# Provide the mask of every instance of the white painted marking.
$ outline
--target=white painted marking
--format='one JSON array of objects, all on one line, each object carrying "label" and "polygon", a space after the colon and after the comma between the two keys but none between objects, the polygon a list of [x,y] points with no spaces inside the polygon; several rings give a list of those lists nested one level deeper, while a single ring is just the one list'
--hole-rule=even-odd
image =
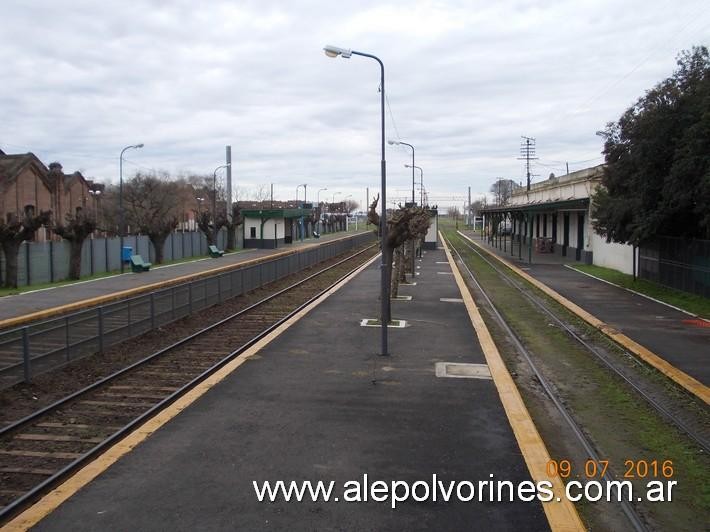
[{"label": "white painted marking", "polygon": [[453,273],[451,272],[436,272],[437,274],[444,275],[453,275]]},{"label": "white painted marking", "polygon": [[392,297],[391,300],[394,301],[411,301],[413,296],[409,295],[397,295],[399,296]]},{"label": "white painted marking", "polygon": [[420,275],[420,272],[416,272],[415,275],[418,276]]},{"label": "white painted marking", "polygon": [[442,302],[459,303],[463,303],[463,299],[459,298],[440,298],[441,303]]},{"label": "white painted marking", "polygon": [[439,264],[444,264],[449,265],[449,262],[447,261],[437,261],[434,263]]},{"label": "white painted marking", "polygon": [[[382,326],[377,323],[378,319],[362,319],[360,322],[360,326],[365,327],[376,327],[378,328]],[[406,320],[392,320],[392,322],[386,326],[389,328],[406,328]]]},{"label": "white painted marking", "polygon": [[435,373],[437,377],[458,378],[471,378],[476,379],[493,380],[488,366],[485,364],[459,363],[437,362],[435,365]]},{"label": "white painted marking", "polygon": [[415,282],[409,282],[405,283],[399,283],[400,286],[415,286],[418,284]]}]

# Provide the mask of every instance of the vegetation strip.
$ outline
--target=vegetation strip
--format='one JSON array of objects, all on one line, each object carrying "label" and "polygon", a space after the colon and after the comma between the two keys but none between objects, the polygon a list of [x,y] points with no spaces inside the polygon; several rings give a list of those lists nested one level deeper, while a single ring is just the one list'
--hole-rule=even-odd
[{"label": "vegetation strip", "polygon": [[451,266],[453,274],[481,346],[505,411],[531,476],[535,482],[546,480],[552,482],[555,496],[561,498],[560,502],[541,503],[553,531],[566,530],[586,530],[574,506],[564,495],[564,486],[559,477],[550,478],[546,470],[547,465],[551,459],[546,447],[499,352],[464,280],[441,233],[439,233],[447,257]]},{"label": "vegetation strip", "polygon": [[[685,389],[706,403],[710,405],[710,388],[706,386],[657,355],[586,311],[508,261],[494,254],[490,254],[494,258],[576,315],[643,360],[673,380]],[[458,234],[480,249],[485,252],[485,249],[469,237],[458,230]]]},{"label": "vegetation strip", "polygon": [[321,243],[314,243],[301,246],[301,247],[250,260],[177,277],[169,280],[161,281],[92,298],[12,318],[0,320],[0,330],[52,317],[76,310],[80,310],[101,304],[106,303],[181,283],[196,280],[230,270],[257,265],[271,260],[298,253],[303,250],[332,243],[357,236],[351,235]]}]

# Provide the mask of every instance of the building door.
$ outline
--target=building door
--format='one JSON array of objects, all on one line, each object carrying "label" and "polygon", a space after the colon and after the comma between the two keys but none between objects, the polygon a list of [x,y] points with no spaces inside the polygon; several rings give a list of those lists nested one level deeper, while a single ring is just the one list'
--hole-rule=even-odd
[{"label": "building door", "polygon": [[576,258],[577,262],[581,260],[582,251],[584,247],[584,213],[578,213],[577,226],[577,239]]},{"label": "building door", "polygon": [[562,255],[565,256],[567,255],[567,249],[569,245],[569,228],[570,224],[569,213],[565,212],[563,215],[563,242]]},{"label": "building door", "polygon": [[553,214],[552,215],[552,240],[555,244],[557,241],[557,214],[555,213]]}]

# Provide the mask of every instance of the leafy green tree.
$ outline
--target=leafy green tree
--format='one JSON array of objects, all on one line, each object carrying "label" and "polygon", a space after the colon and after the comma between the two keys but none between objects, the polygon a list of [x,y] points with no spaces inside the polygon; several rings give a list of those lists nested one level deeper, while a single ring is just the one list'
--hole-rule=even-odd
[{"label": "leafy green tree", "polygon": [[604,150],[606,162],[602,183],[594,195],[593,223],[595,230],[609,241],[637,244],[659,235],[704,238],[710,238],[710,61],[707,47],[701,46],[681,53],[676,60],[678,66],[673,75],[652,88],[621,116],[618,122],[608,124],[605,131],[606,140]]}]

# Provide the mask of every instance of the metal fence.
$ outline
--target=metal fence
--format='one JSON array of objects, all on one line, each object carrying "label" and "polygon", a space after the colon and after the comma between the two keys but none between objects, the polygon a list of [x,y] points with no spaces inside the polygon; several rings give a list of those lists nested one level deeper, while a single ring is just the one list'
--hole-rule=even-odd
[{"label": "metal fence", "polygon": [[690,239],[667,237],[659,237],[653,241],[639,246],[639,277],[656,282],[663,285],[706,297],[710,297],[710,240]]},{"label": "metal fence", "polygon": [[[18,286],[34,285],[59,281],[66,279],[68,275],[69,257],[69,243],[65,241],[49,241],[45,242],[26,242],[22,245],[18,254]],[[81,268],[82,275],[91,275],[120,270],[120,239],[116,237],[87,239],[83,244]],[[164,260],[169,261],[207,255],[207,244],[205,235],[197,230],[186,232],[174,232],[167,238],[164,248]],[[133,247],[133,254],[139,254],[148,262],[153,262],[155,255],[154,247],[146,235],[129,235],[124,238],[124,246]],[[218,232],[217,245],[221,250],[226,247],[226,229]],[[5,259],[0,250],[0,270],[4,275]],[[242,248],[243,242],[241,231],[237,231],[237,246]]]},{"label": "metal fence", "polygon": [[75,359],[103,351],[107,347],[137,336],[210,306],[242,294],[336,256],[374,239],[371,231],[254,265],[240,267],[208,277],[158,290],[131,298],[81,311],[64,316],[6,331],[0,332],[0,390],[21,381],[29,381],[35,375],[65,364]]}]

